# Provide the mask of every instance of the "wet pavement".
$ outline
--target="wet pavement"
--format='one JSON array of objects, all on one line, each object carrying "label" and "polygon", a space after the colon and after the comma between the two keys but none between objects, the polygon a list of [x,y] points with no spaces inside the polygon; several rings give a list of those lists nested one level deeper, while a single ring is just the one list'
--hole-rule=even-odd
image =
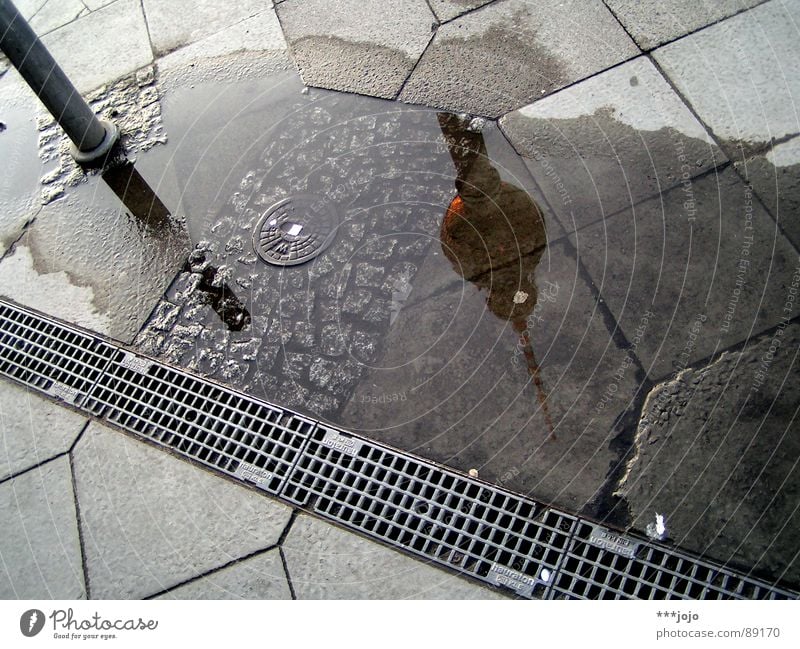
[{"label": "wet pavement", "polygon": [[[752,56],[724,56],[724,49],[751,42],[797,44],[786,16],[798,16],[800,3],[773,0],[737,15],[744,5],[699,10],[679,23],[624,1],[533,12],[527,2],[402,2],[367,29],[379,3],[353,3],[329,20],[317,3],[286,0],[265,13],[258,2],[214,21],[172,28],[172,4],[144,0],[156,66],[149,55],[90,95],[96,111],[122,121],[130,163],[86,175],[70,163],[53,124],[30,117],[31,103],[7,72],[0,82],[9,99],[0,146],[13,171],[2,183],[0,280],[3,296],[133,345],[138,350],[271,401],[607,524],[648,533],[658,513],[666,517],[665,541],[773,581],[800,585],[800,564],[792,540],[798,528],[796,413],[800,258],[797,247],[796,146],[800,125],[787,106],[797,94],[797,75],[775,73],[788,64],[765,46]],[[143,597],[186,583],[184,597],[206,592],[192,579],[229,563],[206,555],[195,565],[171,556],[134,578],[149,538],[127,538],[127,528],[155,514],[132,508],[113,530],[103,523],[125,498],[125,490],[104,494],[100,472],[115,480],[113,433],[93,422],[72,451],[77,422],[70,422],[44,454],[69,459],[85,527],[98,536],[81,550],[89,560],[93,597]],[[327,547],[340,532],[270,504],[270,532],[249,530],[241,547],[213,524],[205,531],[229,559],[259,551],[257,573],[290,571],[294,585],[254,580],[247,570],[225,567],[208,589],[241,587],[262,596],[346,596],[339,567],[332,567],[320,591],[313,571],[292,548],[297,538]],[[442,596],[455,590],[426,589],[416,572],[393,596]],[[608,25],[601,50],[576,46],[598,24]],[[118,0],[119,18],[139,23],[139,11]],[[8,475],[38,469],[39,461],[21,458]],[[744,74],[760,99],[757,108],[738,79]],[[281,27],[300,77],[282,48]],[[65,471],[58,459],[45,464],[48,471]],[[82,588],[65,575],[66,593]],[[124,537],[131,553],[113,551]],[[519,51],[530,74],[519,75]],[[355,577],[371,595],[368,577]]]}]

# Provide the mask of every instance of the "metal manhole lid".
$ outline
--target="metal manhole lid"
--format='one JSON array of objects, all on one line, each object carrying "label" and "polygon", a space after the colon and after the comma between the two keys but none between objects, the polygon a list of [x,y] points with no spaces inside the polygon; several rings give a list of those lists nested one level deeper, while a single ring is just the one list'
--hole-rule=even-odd
[{"label": "metal manhole lid", "polygon": [[325,250],[333,241],[339,224],[336,212],[325,197],[309,194],[298,194],[284,199],[267,209],[257,223],[253,233],[253,244],[256,252],[264,261],[270,264],[284,266],[300,264],[313,258]]}]

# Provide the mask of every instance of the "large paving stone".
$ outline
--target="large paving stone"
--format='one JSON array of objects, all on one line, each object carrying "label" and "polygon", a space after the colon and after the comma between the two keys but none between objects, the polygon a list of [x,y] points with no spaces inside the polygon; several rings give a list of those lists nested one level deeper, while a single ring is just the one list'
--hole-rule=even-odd
[{"label": "large paving stone", "polygon": [[634,526],[643,531],[658,513],[664,515],[669,539],[679,545],[774,579],[785,579],[796,588],[800,583],[800,563],[797,552],[797,532],[800,525],[800,439],[797,434],[797,416],[800,375],[797,371],[797,352],[800,345],[800,324],[786,325],[785,320],[779,328],[749,343],[743,351],[724,354],[710,366],[681,372],[676,378],[656,387],[649,395],[640,421],[634,458],[620,491],[630,506]]},{"label": "large paving stone", "polygon": [[689,0],[605,0],[607,4],[641,48],[650,49],[764,2],[764,0],[715,0],[711,2],[700,2]]},{"label": "large paving stone", "polygon": [[493,0],[429,0],[429,3],[439,21],[445,21],[450,20],[466,12],[487,4]]},{"label": "large paving stone", "polygon": [[277,69],[290,69],[291,63],[286,52],[287,45],[274,10],[268,9],[252,17],[224,28],[220,31],[179,49],[158,59],[159,80],[166,86],[175,84],[185,86],[206,81],[222,82],[240,79],[244,77],[261,77]]},{"label": "large paving stone", "polygon": [[0,430],[2,437],[0,444],[0,480],[25,470],[67,451],[77,438],[87,420],[74,412],[36,395],[26,388],[2,379],[0,383]]},{"label": "large paving stone", "polygon": [[[575,233],[572,238],[598,289],[625,333],[631,337],[644,310],[654,311],[654,334],[644,339],[637,351],[652,379],[659,379],[778,324],[798,259],[797,253],[731,168],[721,173],[705,176]],[[800,310],[795,302],[791,316]]]},{"label": "large paving stone", "polygon": [[792,242],[800,249],[800,137],[796,137],[776,145],[768,151],[736,162],[736,168],[744,179],[749,183]]},{"label": "large paving stone", "polygon": [[121,77],[152,62],[152,53],[147,29],[139,0],[119,0],[112,5],[104,7],[47,34],[42,40],[80,92],[84,93]]},{"label": "large paving stone", "polygon": [[705,130],[648,59],[640,57],[511,113],[500,120],[501,127],[515,147],[525,158],[531,172],[567,231],[586,225],[708,170],[726,159]]},{"label": "large paving stone", "polygon": [[440,281],[439,276],[458,277],[449,261],[432,251],[415,283],[423,286],[430,282],[443,287],[425,300],[401,307],[387,341],[387,352],[367,372],[340,417],[344,425],[365,435],[408,450],[463,471],[477,469],[482,478],[574,511],[599,506],[610,470],[617,464],[619,449],[612,443],[626,427],[625,413],[637,391],[639,377],[634,357],[618,347],[581,271],[563,244],[552,244],[537,264],[524,261],[511,281],[497,273],[492,298],[499,304],[504,282],[528,294],[535,306],[526,319],[533,357],[527,357],[511,322],[493,314],[487,306],[487,288],[463,281],[453,284]]},{"label": "large paving stone", "polygon": [[237,563],[189,583],[171,590],[156,599],[166,599],[197,600],[248,599],[270,600],[279,599],[291,599],[291,594],[278,548]]},{"label": "large paving stone", "polygon": [[719,139],[731,158],[740,158],[751,149],[762,149],[773,140],[800,132],[800,119],[795,108],[800,100],[800,76],[794,73],[793,62],[800,58],[800,41],[797,37],[797,22],[800,18],[800,0],[788,0],[780,2],[769,2],[655,51],[654,57],[702,119]]},{"label": "large paving stone", "polygon": [[68,23],[90,12],[81,0],[60,0],[56,2],[45,0],[15,0],[14,4],[36,33],[41,36]]},{"label": "large paving stone", "polygon": [[407,82],[400,96],[403,101],[434,106],[438,108],[496,117],[533,101],[564,86],[636,55],[640,52],[600,0],[558,2],[554,0],[532,3],[525,0],[506,0],[488,5],[442,26]]},{"label": "large paving stone", "polygon": [[154,594],[221,565],[276,543],[290,516],[288,508],[264,496],[212,475],[164,452],[98,424],[92,424],[74,450],[75,475],[85,541],[87,568],[92,597],[113,599],[136,598]]},{"label": "large paving stone", "polygon": [[269,6],[262,0],[240,0],[234,3],[224,0],[143,0],[143,4],[153,48],[158,56],[199,40],[264,11]]},{"label": "large paving stone", "polygon": [[425,0],[398,0],[388,3],[378,0],[342,0],[334,5],[324,0],[287,0],[275,6],[297,65],[306,83],[310,85],[388,98],[395,98],[401,86],[429,41],[434,17]]},{"label": "large paving stone", "polygon": [[475,584],[361,537],[309,516],[303,515],[296,520],[283,544],[289,575],[298,599],[505,599],[499,592]]},{"label": "large paving stone", "polygon": [[0,599],[78,599],[86,597],[81,564],[81,552],[71,475],[68,457],[61,457],[0,485],[0,517],[4,524],[0,528]]},{"label": "large paving stone", "polygon": [[17,244],[13,252],[0,262],[0,292],[16,301],[107,335],[126,341],[132,339],[179,268],[188,251],[188,239],[179,224],[135,217],[103,181],[96,180],[71,189],[66,197],[45,206]]}]

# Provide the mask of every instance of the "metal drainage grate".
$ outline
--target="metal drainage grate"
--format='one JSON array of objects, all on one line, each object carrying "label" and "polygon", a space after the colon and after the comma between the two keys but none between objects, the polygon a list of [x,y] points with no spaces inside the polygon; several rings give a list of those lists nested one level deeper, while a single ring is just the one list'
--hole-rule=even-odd
[{"label": "metal drainage grate", "polygon": [[269,264],[288,266],[303,263],[317,256],[329,246],[335,237],[339,223],[334,209],[327,198],[309,194],[301,194],[284,199],[268,209],[257,222],[253,235],[254,248],[260,257]]},{"label": "metal drainage grate", "polygon": [[124,429],[134,432],[178,451],[185,456],[253,484],[273,494],[279,493],[287,473],[298,457],[302,444],[314,426],[313,422],[294,413],[250,398],[240,393],[125,351],[119,351],[95,386],[85,404],[89,411]]},{"label": "metal drainage grate", "polygon": [[553,599],[712,599],[785,599],[794,597],[790,592],[777,589],[754,579],[701,560],[681,551],[653,544],[650,540],[615,533],[586,521],[579,521],[566,557],[548,595]]},{"label": "metal drainage grate", "polygon": [[80,406],[84,398],[100,375],[115,351],[114,347],[97,338],[4,302],[0,302],[0,373],[74,405]]},{"label": "metal drainage grate", "polygon": [[542,595],[558,569],[577,518],[543,507],[537,503],[422,460],[326,426],[318,426],[283,491],[285,498],[351,528],[497,585],[504,585],[527,597]]},{"label": "metal drainage grate", "polygon": [[251,484],[349,528],[524,597],[582,599],[797,599],[797,594],[672,548],[611,530],[416,457],[336,429],[131,352],[69,326],[0,300],[0,373],[76,405],[99,419],[170,448],[186,457]]}]

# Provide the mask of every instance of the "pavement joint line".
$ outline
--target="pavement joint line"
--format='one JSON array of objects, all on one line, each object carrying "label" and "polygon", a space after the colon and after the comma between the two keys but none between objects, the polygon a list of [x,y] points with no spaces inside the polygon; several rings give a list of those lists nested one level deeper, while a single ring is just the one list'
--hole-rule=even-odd
[{"label": "pavement joint line", "polygon": [[282,546],[300,512],[300,510],[294,507],[291,512],[290,517],[280,535],[276,545]]},{"label": "pavement joint line", "polygon": [[156,59],[156,53],[152,38],[148,16],[144,6],[144,0],[139,0],[139,3],[147,34],[151,55],[151,65]]},{"label": "pavement joint line", "polygon": [[641,52],[645,51],[638,43],[628,29],[623,23],[611,6],[609,6],[606,0],[602,0],[603,4],[629,38],[640,51]]},{"label": "pavement joint line", "polygon": [[68,455],[70,451],[63,451],[38,462],[31,466],[14,473],[4,478],[0,479],[0,485],[13,481],[17,478],[41,468],[45,465]]},{"label": "pavement joint line", "polygon": [[438,33],[438,27],[437,30],[432,30],[425,47],[417,59],[392,99],[392,101],[397,101],[402,93],[411,77],[418,67],[420,63],[436,37]]},{"label": "pavement joint line", "polygon": [[[71,448],[68,455],[71,482],[72,486],[78,535],[79,545],[81,557],[81,566],[83,574],[85,594],[87,600],[91,599],[91,590],[86,549],[81,512],[74,466],[74,458]],[[89,421],[81,432],[81,437],[88,426],[90,422]]]},{"label": "pavement joint line", "polygon": [[[715,145],[728,157],[720,139],[709,125],[704,121],[691,104],[654,57],[647,53],[647,56],[681,101],[704,128]],[[771,211],[761,198],[760,194],[742,174],[733,160],[729,158],[728,162],[739,179],[749,188],[759,204],[773,220],[781,233],[789,242],[796,252],[800,252],[800,243],[796,244],[787,234],[777,215]],[[764,153],[770,150],[773,145],[788,141],[797,135],[786,138],[779,138],[772,142],[764,148]],[[703,177],[713,170],[708,170],[702,174],[692,178],[692,180]]]},{"label": "pavement joint line", "polygon": [[446,20],[439,21],[440,26],[451,23],[460,19],[465,16],[472,14],[481,10],[492,6],[496,4],[502,4],[503,0],[490,0],[488,3],[471,8],[453,17]]},{"label": "pavement joint line", "polygon": [[272,544],[268,546],[251,552],[245,555],[236,558],[190,577],[178,583],[146,596],[141,599],[145,600],[152,600],[177,589],[205,578],[231,567],[271,551],[280,549],[277,544]]},{"label": "pavement joint line", "polygon": [[285,576],[292,600],[298,600],[296,593],[291,577],[289,569],[287,560],[283,548],[280,546],[278,546],[278,550]]},{"label": "pavement joint line", "polygon": [[72,454],[74,451],[77,445],[83,437],[86,431],[94,419],[94,416],[85,422],[76,438],[71,445],[67,452],[67,453]]},{"label": "pavement joint line", "polygon": [[[699,588],[715,598],[797,598],[797,593],[677,548],[652,541],[634,532],[604,528],[601,524],[469,476],[429,460],[312,419],[128,349],[125,345],[0,300],[15,344],[0,346],[0,366],[9,376],[40,391],[74,402],[103,422],[240,481],[306,510],[330,523],[476,581],[510,589],[525,598],[596,598],[598,591],[616,598],[690,597]],[[84,337],[87,356],[109,360],[84,395],[75,386],[84,386],[73,365],[86,363],[85,356],[68,356],[58,346],[63,336]],[[54,392],[50,384],[65,373],[58,363],[70,365],[69,385]],[[290,474],[286,468],[286,454],[301,457]],[[26,354],[34,338],[39,357]]]},{"label": "pavement joint line", "polygon": [[[762,0],[758,3],[750,7],[744,7],[729,15],[721,17],[708,24],[701,26],[649,48],[640,48],[643,53],[647,55],[658,49],[666,46],[698,33],[735,17],[751,11],[768,2],[772,2],[774,0]],[[608,7],[612,14],[614,13],[610,6]]]},{"label": "pavement joint line", "polygon": [[17,245],[26,235],[31,225],[35,222],[42,210],[44,206],[39,206],[35,213],[26,220],[18,236],[8,245],[6,249],[0,257],[0,262],[11,256],[15,253]]}]

